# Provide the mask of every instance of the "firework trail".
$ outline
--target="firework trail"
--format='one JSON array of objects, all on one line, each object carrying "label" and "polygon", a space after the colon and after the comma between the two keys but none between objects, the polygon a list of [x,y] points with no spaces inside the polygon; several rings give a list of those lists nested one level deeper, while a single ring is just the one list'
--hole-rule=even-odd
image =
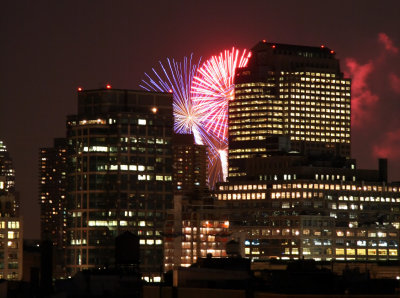
[{"label": "firework trail", "polygon": [[173,93],[174,132],[184,134],[193,133],[197,144],[203,144],[201,133],[202,130],[199,126],[199,116],[194,108],[191,98],[191,87],[192,81],[200,63],[200,58],[198,63],[192,63],[192,54],[190,58],[184,57],[183,62],[178,62],[173,59],[172,60],[168,59],[165,67],[160,61],[159,64],[162,72],[158,73],[153,67],[154,80],[149,74],[145,73],[147,80],[142,80],[142,85],[139,86],[148,91],[167,92]]},{"label": "firework trail", "polygon": [[184,134],[193,133],[196,144],[208,145],[208,163],[209,185],[212,189],[216,182],[225,180],[227,173],[227,150],[228,146],[227,131],[227,119],[228,101],[233,99],[234,93],[234,77],[236,68],[246,66],[251,53],[245,50],[240,54],[239,50],[232,48],[232,50],[226,50],[218,56],[213,56],[200,66],[200,58],[198,63],[192,63],[192,54],[189,58],[185,57],[182,63],[167,58],[165,66],[159,61],[161,71],[157,72],[153,67],[154,79],[145,72],[146,80],[142,80],[142,88],[148,91],[173,92],[174,132]]},{"label": "firework trail", "polygon": [[[252,53],[245,50],[241,52],[233,47],[231,50],[226,50],[217,56],[213,56],[202,64],[199,68],[192,82],[192,100],[201,124],[208,135],[213,135],[209,139],[210,144],[206,143],[215,150],[210,150],[212,154],[209,158],[213,160],[219,159],[222,170],[222,176],[224,181],[227,176],[228,167],[227,160],[228,138],[227,134],[228,130],[228,106],[229,100],[233,100],[234,96],[234,80],[236,68],[241,68],[246,66]],[[216,177],[209,180],[214,180],[219,179]],[[210,170],[210,176],[212,175]]]}]

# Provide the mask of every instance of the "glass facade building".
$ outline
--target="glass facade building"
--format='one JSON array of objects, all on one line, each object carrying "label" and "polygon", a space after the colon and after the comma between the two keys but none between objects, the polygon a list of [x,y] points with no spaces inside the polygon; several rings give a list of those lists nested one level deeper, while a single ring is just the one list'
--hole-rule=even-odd
[{"label": "glass facade building", "polygon": [[114,265],[114,245],[115,237],[125,231],[130,231],[140,237],[140,254],[142,275],[146,280],[155,281],[160,279],[163,260],[163,238],[162,234],[167,208],[173,208],[172,165],[172,149],[171,145],[173,128],[172,99],[171,94],[140,91],[109,89],[78,91],[78,114],[69,117],[67,122],[68,142],[71,152],[68,158],[68,225],[67,268],[70,274],[83,269],[108,267]]}]

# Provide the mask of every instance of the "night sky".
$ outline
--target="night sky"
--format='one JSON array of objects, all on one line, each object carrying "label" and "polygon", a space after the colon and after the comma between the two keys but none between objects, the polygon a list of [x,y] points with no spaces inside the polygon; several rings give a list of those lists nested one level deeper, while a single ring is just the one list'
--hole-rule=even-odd
[{"label": "night sky", "polygon": [[203,60],[233,46],[247,50],[263,39],[270,42],[317,46],[324,44],[334,50],[341,61],[342,72],[353,79],[352,88],[352,156],[357,158],[359,167],[377,168],[377,156],[389,157],[389,180],[400,180],[400,1],[250,1],[225,0],[209,1],[149,1],[130,0],[124,1],[85,0],[17,1],[2,1],[0,12],[0,139],[4,141],[13,159],[17,175],[17,190],[21,193],[22,208],[25,224],[25,238],[39,238],[38,173],[38,148],[52,146],[53,138],[65,136],[65,122],[67,114],[75,114],[77,105],[76,88],[81,86],[87,89],[96,89],[109,83],[116,88],[137,89],[145,74],[167,57],[179,60],[192,53]]}]

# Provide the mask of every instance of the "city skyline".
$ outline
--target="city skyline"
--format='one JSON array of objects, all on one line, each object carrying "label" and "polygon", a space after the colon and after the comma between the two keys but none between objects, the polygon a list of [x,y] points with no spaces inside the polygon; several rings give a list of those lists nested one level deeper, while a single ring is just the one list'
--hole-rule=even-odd
[{"label": "city skyline", "polygon": [[[25,218],[25,235],[29,238],[39,238],[39,210],[37,188],[37,159],[39,148],[51,145],[53,138],[65,136],[65,116],[76,113],[76,88],[95,89],[108,83],[117,88],[137,89],[145,71],[151,68],[157,61],[166,57],[180,58],[193,52],[205,59],[233,45],[240,48],[249,48],[262,39],[274,42],[316,46],[325,45],[336,51],[341,63],[342,71],[353,80],[352,97],[353,110],[352,129],[352,156],[358,160],[361,168],[377,168],[376,157],[389,157],[390,180],[400,180],[399,153],[391,151],[399,141],[400,124],[394,112],[399,109],[400,86],[399,59],[399,21],[395,18],[400,6],[396,1],[388,2],[386,8],[379,4],[357,1],[350,3],[341,2],[335,7],[327,7],[315,1],[308,1],[303,4],[287,1],[287,9],[282,5],[254,1],[244,6],[231,1],[229,6],[222,2],[211,6],[200,4],[159,4],[157,10],[144,3],[139,6],[128,2],[112,6],[104,1],[93,8],[89,3],[74,2],[48,5],[24,3],[8,3],[2,13],[4,44],[0,55],[3,68],[0,86],[1,109],[0,136],[7,146],[16,168],[16,188],[20,192],[22,214]],[[159,29],[165,23],[170,24],[170,28]],[[203,14],[193,12],[202,10]]]}]

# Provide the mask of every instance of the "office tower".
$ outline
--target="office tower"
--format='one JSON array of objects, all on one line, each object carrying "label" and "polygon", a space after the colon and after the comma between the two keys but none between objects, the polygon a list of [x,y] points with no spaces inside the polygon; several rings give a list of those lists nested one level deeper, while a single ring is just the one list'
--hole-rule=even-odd
[{"label": "office tower", "polygon": [[84,269],[109,267],[114,265],[114,240],[120,234],[128,230],[140,237],[141,273],[147,281],[160,281],[163,258],[163,240],[162,233],[164,226],[166,210],[173,208],[172,181],[172,151],[171,144],[173,128],[172,94],[113,89],[108,84],[105,89],[82,91],[78,91],[78,114],[67,118],[67,137],[71,152],[68,158],[68,216],[67,227],[69,242],[67,248],[67,269],[71,274]]},{"label": "office tower", "polygon": [[50,240],[54,247],[64,248],[66,244],[66,208],[65,204],[66,196],[66,183],[67,161],[67,140],[64,138],[58,138],[54,140],[54,146],[52,147],[40,149],[39,163],[40,168],[39,187],[41,214],[41,240]]},{"label": "office tower", "polygon": [[304,154],[327,154],[350,157],[350,79],[345,78],[340,69],[339,60],[335,58],[335,52],[324,46],[318,47],[300,46],[269,43],[264,41],[257,44],[252,50],[252,55],[246,68],[238,69],[235,81],[235,99],[229,102],[229,177],[245,176],[245,164],[247,159],[253,157],[266,157],[277,152],[298,152]]},{"label": "office tower", "polygon": [[15,170],[13,166],[11,158],[4,143],[0,140],[0,279],[18,280],[22,280],[23,240],[23,226],[22,219],[19,215],[19,211],[18,194],[15,188]]},{"label": "office tower", "polygon": [[[322,161],[314,160],[299,156],[275,156],[267,158],[255,158],[252,168],[257,174],[252,173],[253,180],[232,181],[219,184],[217,192],[218,201],[222,203],[226,210],[230,209],[231,233],[244,233],[245,256],[254,260],[267,260],[273,258],[283,260],[309,258],[325,261],[335,260],[358,261],[378,261],[399,260],[400,196],[400,185],[396,183],[388,183],[379,177],[386,177],[384,163],[380,162],[380,170],[358,170],[353,162],[343,158],[341,162],[336,158]],[[260,172],[258,165],[265,162]]]},{"label": "office tower", "polygon": [[173,173],[174,193],[185,193],[204,192],[207,188],[207,155],[206,146],[195,144],[194,137],[192,134],[175,134],[172,141],[173,159]]}]

